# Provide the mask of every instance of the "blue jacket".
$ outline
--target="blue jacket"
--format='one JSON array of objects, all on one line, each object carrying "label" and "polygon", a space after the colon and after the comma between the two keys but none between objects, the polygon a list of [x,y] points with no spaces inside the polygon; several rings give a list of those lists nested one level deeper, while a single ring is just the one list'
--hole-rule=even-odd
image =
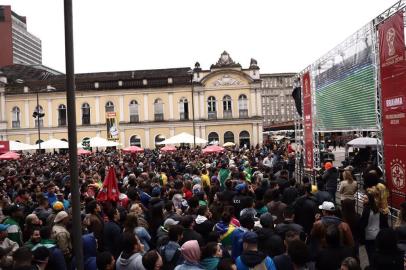
[{"label": "blue jacket", "polygon": [[244,251],[236,260],[236,262],[237,270],[248,270],[260,264],[264,264],[267,270],[276,270],[275,264],[271,258],[262,252],[258,251]]},{"label": "blue jacket", "polygon": [[[82,236],[83,247],[84,263],[84,270],[97,270],[96,259],[97,247],[96,240],[92,232],[91,234],[86,234]],[[76,258],[72,258],[72,269],[75,270],[76,268]]]},{"label": "blue jacket", "polygon": [[241,227],[239,227],[233,231],[231,238],[232,240],[232,257],[234,260],[239,256],[240,256],[243,250],[243,236],[248,230],[248,229]]}]

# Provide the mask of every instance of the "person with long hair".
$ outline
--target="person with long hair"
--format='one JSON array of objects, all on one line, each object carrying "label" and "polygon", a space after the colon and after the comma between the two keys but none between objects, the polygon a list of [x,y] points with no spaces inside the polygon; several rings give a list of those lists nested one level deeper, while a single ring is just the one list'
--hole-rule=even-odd
[{"label": "person with long hair", "polygon": [[355,201],[355,200],[354,196],[358,189],[357,183],[354,179],[350,170],[346,168],[343,173],[343,180],[340,184],[340,188],[339,191],[341,202],[347,199]]}]

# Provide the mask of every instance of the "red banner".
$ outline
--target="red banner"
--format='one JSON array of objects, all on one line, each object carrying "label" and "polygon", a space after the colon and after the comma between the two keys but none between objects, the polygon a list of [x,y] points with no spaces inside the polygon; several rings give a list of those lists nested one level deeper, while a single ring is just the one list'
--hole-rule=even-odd
[{"label": "red banner", "polygon": [[8,152],[10,150],[9,145],[9,141],[0,141],[0,154],[2,154]]},{"label": "red banner", "polygon": [[380,56],[381,93],[382,105],[382,120],[384,139],[385,175],[388,186],[392,193],[392,202],[394,207],[398,207],[400,203],[405,200],[406,190],[406,123],[406,102],[405,98],[406,92],[406,71],[403,14],[402,10],[391,17],[378,27]]},{"label": "red banner", "polygon": [[311,88],[310,75],[308,71],[302,76],[303,88],[303,110],[304,124],[304,128],[305,160],[305,167],[310,168],[308,169],[313,169],[313,137],[312,114],[312,107]]}]

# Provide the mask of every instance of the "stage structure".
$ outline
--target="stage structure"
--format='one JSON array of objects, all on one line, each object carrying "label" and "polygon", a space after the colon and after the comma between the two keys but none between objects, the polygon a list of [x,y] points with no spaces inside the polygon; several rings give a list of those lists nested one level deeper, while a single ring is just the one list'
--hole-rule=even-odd
[{"label": "stage structure", "polygon": [[404,28],[404,15],[406,4],[406,0],[398,2],[349,37],[322,57],[318,59],[297,75],[301,84],[301,100],[303,117],[298,117],[295,121],[296,144],[303,144],[303,159],[296,158],[301,162],[297,168],[305,168],[304,172],[312,176],[316,170],[321,167],[319,153],[319,134],[323,132],[350,132],[361,133],[365,131],[373,131],[382,143],[377,145],[377,163],[383,172],[394,199],[392,206],[398,206],[401,197],[405,199],[406,189],[406,70]]}]

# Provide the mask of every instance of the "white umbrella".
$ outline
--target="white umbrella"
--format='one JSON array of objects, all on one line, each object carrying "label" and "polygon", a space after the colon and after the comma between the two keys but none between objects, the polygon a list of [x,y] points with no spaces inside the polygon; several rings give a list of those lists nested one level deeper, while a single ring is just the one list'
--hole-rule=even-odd
[{"label": "white umbrella", "polygon": [[368,146],[373,147],[381,144],[381,142],[380,140],[376,138],[366,137],[362,137],[354,139],[347,143],[347,145],[357,148],[364,148]]},{"label": "white umbrella", "polygon": [[[56,139],[49,139],[51,140],[46,140],[48,141],[41,142],[40,147],[42,149],[65,149],[69,148],[69,146],[68,142]],[[35,144],[35,149],[39,149],[39,144]]]},{"label": "white umbrella", "polygon": [[[106,139],[99,137],[92,137],[94,138],[90,138],[89,142],[90,140],[89,146],[92,147],[111,147],[118,146],[119,144],[119,143],[111,141],[109,141]],[[84,148],[83,147],[82,143],[78,143],[78,147],[80,148]]]},{"label": "white umbrella", "polygon": [[9,141],[10,147],[10,151],[18,151],[33,150],[38,148],[34,145],[27,144],[14,141]]},{"label": "white umbrella", "polygon": [[[183,132],[179,134],[165,140],[161,142],[157,143],[157,144],[161,145],[166,144],[179,144],[184,143],[193,144],[194,142],[194,136],[185,132]],[[207,142],[207,141],[201,138],[197,137],[195,137],[195,143],[198,144],[206,144]]]}]

